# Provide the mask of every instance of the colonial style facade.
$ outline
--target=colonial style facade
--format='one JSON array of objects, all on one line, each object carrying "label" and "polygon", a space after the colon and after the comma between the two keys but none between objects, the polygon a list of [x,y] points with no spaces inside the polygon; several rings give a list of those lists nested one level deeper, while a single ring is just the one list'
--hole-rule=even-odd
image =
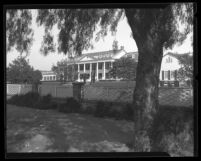
[{"label": "colonial style facade", "polygon": [[75,59],[70,59],[67,61],[67,65],[71,65],[76,64],[77,66],[78,79],[77,80],[78,82],[83,81],[82,78],[83,78],[83,74],[87,74],[88,76],[86,80],[87,81],[91,81],[93,75],[95,75],[95,81],[104,80],[110,80],[115,78],[111,78],[108,72],[109,72],[109,69],[113,67],[113,64],[116,59],[120,59],[121,57],[130,56],[133,58],[137,59],[137,52],[128,53],[122,48],[119,50],[113,50],[101,52],[92,53],[84,54],[80,57],[76,57]]},{"label": "colonial style facade", "polygon": [[[113,67],[113,65],[114,61],[123,57],[130,57],[138,61],[138,52],[126,52],[123,47],[119,50],[111,50],[107,51],[99,52],[84,54],[81,56],[73,58],[69,58],[66,62],[68,68],[69,65],[75,65],[75,70],[77,74],[76,80],[74,81],[82,82],[83,80],[83,74],[88,75],[86,81],[89,82],[92,80],[92,77],[95,77],[95,81],[106,80],[121,80],[117,78],[112,78],[109,74],[109,69]],[[178,71],[181,66],[179,63],[178,58],[178,54],[166,53],[163,57],[161,65],[160,76],[159,75],[160,81],[170,82],[173,81],[177,81],[177,75]],[[43,77],[42,81],[55,81],[56,79],[56,74],[53,72],[43,72]],[[65,67],[60,67],[60,69],[64,68],[67,68]],[[64,69],[63,70],[60,71],[64,71]]]}]

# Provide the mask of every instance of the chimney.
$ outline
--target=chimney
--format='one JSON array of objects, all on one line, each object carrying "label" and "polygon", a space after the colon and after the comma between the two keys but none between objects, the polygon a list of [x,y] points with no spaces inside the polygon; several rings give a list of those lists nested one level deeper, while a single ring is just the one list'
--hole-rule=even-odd
[{"label": "chimney", "polygon": [[121,46],[120,49],[123,50],[124,50],[124,46]]}]

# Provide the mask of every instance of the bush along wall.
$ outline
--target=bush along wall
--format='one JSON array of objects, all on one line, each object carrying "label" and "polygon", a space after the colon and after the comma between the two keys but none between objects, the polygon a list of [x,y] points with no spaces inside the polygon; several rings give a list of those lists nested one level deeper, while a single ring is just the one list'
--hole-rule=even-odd
[{"label": "bush along wall", "polygon": [[38,93],[34,92],[30,92],[28,93],[27,93],[23,95],[15,95],[8,100],[8,103],[11,104],[18,106],[23,106],[32,108],[41,109],[56,109],[57,104],[52,101],[52,96],[50,95],[43,96],[41,97]]},{"label": "bush along wall", "polygon": [[72,97],[68,98],[67,98],[65,103],[61,103],[58,105],[58,109],[60,112],[69,113],[82,113],[81,103],[77,101],[77,100]]}]

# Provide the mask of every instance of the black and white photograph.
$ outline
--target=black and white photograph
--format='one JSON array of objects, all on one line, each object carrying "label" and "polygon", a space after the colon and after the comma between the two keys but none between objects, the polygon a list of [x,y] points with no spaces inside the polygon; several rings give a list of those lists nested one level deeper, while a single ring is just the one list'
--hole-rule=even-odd
[{"label": "black and white photograph", "polygon": [[123,154],[124,156],[134,154],[151,154],[172,157],[193,157],[197,155],[196,148],[196,127],[194,94],[196,86],[195,73],[195,38],[196,4],[191,2],[181,3],[142,4],[120,5],[82,5],[26,5],[4,5],[4,34],[6,63],[5,102],[5,115],[6,119],[5,130],[5,141],[6,153],[25,154],[66,154],[81,155],[87,153],[90,157],[90,153],[103,154]]}]

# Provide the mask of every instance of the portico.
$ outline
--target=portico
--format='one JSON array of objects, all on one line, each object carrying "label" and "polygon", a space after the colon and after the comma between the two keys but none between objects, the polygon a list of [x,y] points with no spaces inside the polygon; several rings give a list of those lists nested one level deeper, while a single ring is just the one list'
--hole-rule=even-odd
[{"label": "portico", "polygon": [[82,74],[88,74],[88,76],[87,81],[91,81],[92,77],[92,74],[95,74],[95,79],[96,81],[101,80],[107,80],[111,79],[111,78],[108,73],[110,68],[112,68],[112,67],[114,60],[109,60],[105,61],[89,62],[77,63],[78,67],[78,80],[80,83],[81,79],[79,78],[82,78]]}]

